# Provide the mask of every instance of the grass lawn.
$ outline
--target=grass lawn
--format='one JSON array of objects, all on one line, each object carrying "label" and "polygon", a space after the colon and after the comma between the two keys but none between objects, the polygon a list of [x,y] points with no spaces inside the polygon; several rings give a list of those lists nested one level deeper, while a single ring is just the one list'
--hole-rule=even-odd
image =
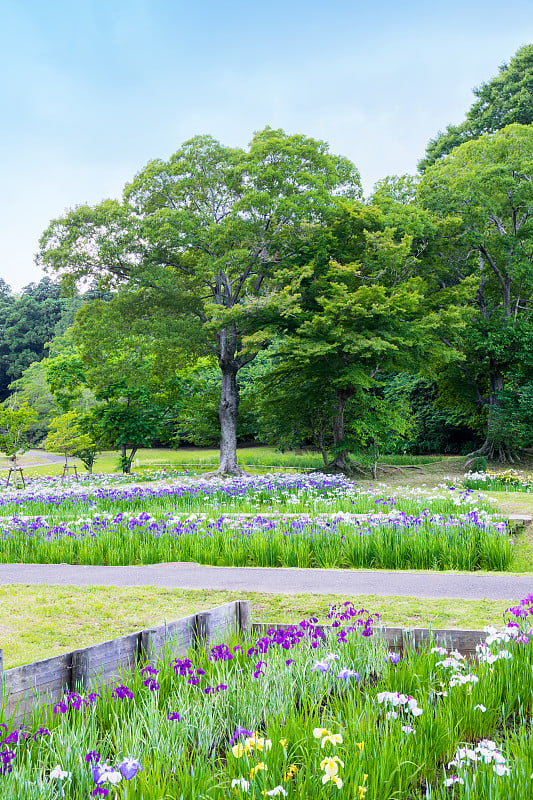
[{"label": "grass lawn", "polygon": [[[257,622],[296,622],[314,615],[324,623],[330,605],[349,599],[343,596],[315,594],[279,595],[244,592],[144,588],[9,586],[0,586],[0,640],[4,653],[4,669],[97,643],[141,629],[177,619],[235,599],[249,599],[252,605],[253,620]],[[388,626],[481,629],[487,624],[501,624],[503,613],[509,604],[503,601],[436,600],[399,597],[351,596],[356,605],[380,614],[382,623]]]},{"label": "grass lawn", "polygon": [[[132,471],[142,477],[143,470],[154,466],[165,466],[188,469],[194,472],[218,466],[219,460],[219,450],[210,448],[182,448],[178,450],[165,448],[140,449],[134,458]],[[281,453],[273,446],[238,447],[238,463],[252,470],[260,466],[294,469],[322,469],[324,465],[320,454],[309,452],[291,452]],[[33,451],[20,457],[19,462],[28,474],[56,475],[62,473],[64,461],[40,466],[35,465],[46,460],[48,454],[44,452]],[[444,462],[450,462],[450,458],[435,456],[409,456],[401,454],[396,456],[385,456],[384,460],[387,464],[398,465],[426,465],[431,468]],[[119,455],[117,451],[104,451],[97,456],[94,468],[94,472],[120,472]],[[86,470],[78,459],[69,459],[69,463],[77,466],[82,474]],[[6,457],[0,457],[0,468],[7,469],[9,465]]]}]

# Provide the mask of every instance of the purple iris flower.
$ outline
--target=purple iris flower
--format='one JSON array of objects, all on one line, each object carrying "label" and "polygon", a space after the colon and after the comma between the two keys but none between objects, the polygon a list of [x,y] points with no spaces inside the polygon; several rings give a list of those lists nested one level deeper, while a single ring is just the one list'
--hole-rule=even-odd
[{"label": "purple iris flower", "polygon": [[35,732],[33,738],[36,743],[38,737],[43,736],[50,735],[50,731],[47,728],[41,727]]},{"label": "purple iris flower", "polygon": [[129,781],[135,777],[138,772],[144,769],[138,760],[132,757],[127,757],[118,765],[118,769],[124,778]]},{"label": "purple iris flower", "polygon": [[234,743],[239,737],[239,736],[244,735],[248,737],[254,737],[254,731],[249,731],[244,728],[240,726],[237,726],[236,730],[229,743],[230,748]]},{"label": "purple iris flower", "polygon": [[122,774],[106,763],[98,763],[93,770],[93,778],[95,783],[99,785],[108,782],[114,785],[118,784],[122,779]]},{"label": "purple iris flower", "polygon": [[398,653],[393,652],[389,652],[387,659],[390,660],[391,664],[396,665],[400,662],[401,658],[400,654]]},{"label": "purple iris flower", "polygon": [[360,673],[352,669],[344,668],[338,673],[337,677],[346,681],[350,678],[354,678],[358,683],[361,678]]},{"label": "purple iris flower", "polygon": [[130,699],[134,698],[134,694],[128,687],[124,685],[119,685],[111,692],[111,696],[117,699],[121,699],[122,700],[126,698]]}]

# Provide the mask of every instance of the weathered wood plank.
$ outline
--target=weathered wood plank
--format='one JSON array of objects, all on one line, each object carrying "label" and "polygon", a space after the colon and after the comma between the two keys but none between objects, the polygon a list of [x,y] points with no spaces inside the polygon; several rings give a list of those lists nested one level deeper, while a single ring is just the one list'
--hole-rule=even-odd
[{"label": "weathered wood plank", "polygon": [[382,628],[381,633],[388,647],[392,650],[401,652],[404,641],[404,628],[399,628],[391,627],[389,628]]},{"label": "weathered wood plank", "polygon": [[[465,654],[475,653],[477,645],[485,640],[486,632],[475,630],[438,629],[433,630],[420,628],[407,629],[401,628],[377,628],[376,633],[380,632],[388,646],[394,650],[401,651],[409,642],[413,642],[415,647],[423,647],[431,642],[435,645],[445,646],[449,649],[456,649]],[[253,633],[260,636],[266,635],[269,630],[279,628],[286,630],[292,626],[289,625],[271,625],[263,623],[253,623],[252,628]],[[323,632],[334,630],[331,626],[317,625],[316,628]]]},{"label": "weathered wood plank", "polygon": [[241,635],[245,637],[250,635],[252,630],[252,626],[251,605],[250,601],[238,601],[238,625]]},{"label": "weathered wood plank", "polygon": [[39,686],[56,682],[68,687],[70,683],[72,653],[67,653],[4,671],[4,690],[14,692],[29,691],[33,692],[34,686],[37,690]]},{"label": "weathered wood plank", "polygon": [[194,615],[160,626],[131,634],[37,662],[14,668],[3,673],[3,691],[6,698],[6,712],[12,714],[18,703],[17,721],[22,720],[26,711],[43,699],[58,702],[66,692],[75,690],[84,691],[94,681],[100,685],[108,683],[129,667],[133,669],[148,656],[154,660],[167,645],[180,654],[188,652],[200,636],[204,636],[207,643],[223,637],[227,630],[237,628],[241,625],[247,629],[251,621],[249,603],[243,603],[242,613],[239,601],[233,601],[198,615]]},{"label": "weathered wood plank", "polygon": [[72,653],[67,653],[22,666],[13,668],[4,672],[4,684],[3,689],[6,700],[5,712],[11,716],[17,708],[15,718],[17,722],[23,719],[27,710],[29,710],[42,699],[46,699],[51,702],[58,702],[70,688]]},{"label": "weathered wood plank", "polygon": [[232,602],[210,609],[208,613],[210,622],[205,640],[207,644],[223,635],[228,631],[236,629],[238,626],[239,620],[238,601],[232,601]]},{"label": "weathered wood plank", "polygon": [[72,689],[83,690],[90,685],[92,679],[96,679],[101,683],[105,683],[106,679],[120,675],[123,669],[128,667],[135,668],[139,658],[141,631],[75,651],[73,655],[73,671],[71,685]]},{"label": "weathered wood plank", "polygon": [[437,629],[433,630],[429,629],[404,629],[404,644],[412,640],[416,648],[418,648],[429,645],[430,643],[434,646],[443,646],[449,649],[456,649],[463,654],[470,654],[476,652],[476,646],[485,640],[487,634],[483,631],[473,630]]},{"label": "weathered wood plank", "polygon": [[141,636],[141,649],[145,659],[149,662],[155,662],[163,650],[168,647],[172,652],[176,652],[181,655],[185,654],[193,647],[196,628],[196,615],[181,619],[171,623],[142,631]]},{"label": "weathered wood plank", "polygon": [[527,527],[531,525],[533,519],[531,515],[512,514],[508,516],[508,520],[511,525],[518,528],[523,527]]}]

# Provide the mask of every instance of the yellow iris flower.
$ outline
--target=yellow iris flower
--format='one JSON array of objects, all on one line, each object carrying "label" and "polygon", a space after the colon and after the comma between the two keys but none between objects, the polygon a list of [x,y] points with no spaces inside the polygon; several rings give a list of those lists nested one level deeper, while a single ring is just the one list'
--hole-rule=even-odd
[{"label": "yellow iris flower", "polygon": [[250,778],[253,778],[258,771],[267,770],[267,765],[263,762],[259,762],[258,764],[251,768],[250,773]]}]

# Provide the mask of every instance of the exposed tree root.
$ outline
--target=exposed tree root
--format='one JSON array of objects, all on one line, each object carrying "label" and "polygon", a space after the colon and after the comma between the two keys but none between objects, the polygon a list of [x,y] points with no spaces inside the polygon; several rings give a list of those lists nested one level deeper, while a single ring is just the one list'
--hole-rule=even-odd
[{"label": "exposed tree root", "polygon": [[485,457],[489,460],[498,461],[501,463],[509,463],[513,464],[520,460],[517,450],[503,443],[497,444],[487,439],[480,448],[468,454],[465,464],[466,469],[472,464],[476,457]]},{"label": "exposed tree root", "polygon": [[244,470],[239,468],[231,471],[214,471],[206,473],[202,477],[208,480],[220,478],[225,479],[230,479],[235,477],[245,476],[251,474]]}]

